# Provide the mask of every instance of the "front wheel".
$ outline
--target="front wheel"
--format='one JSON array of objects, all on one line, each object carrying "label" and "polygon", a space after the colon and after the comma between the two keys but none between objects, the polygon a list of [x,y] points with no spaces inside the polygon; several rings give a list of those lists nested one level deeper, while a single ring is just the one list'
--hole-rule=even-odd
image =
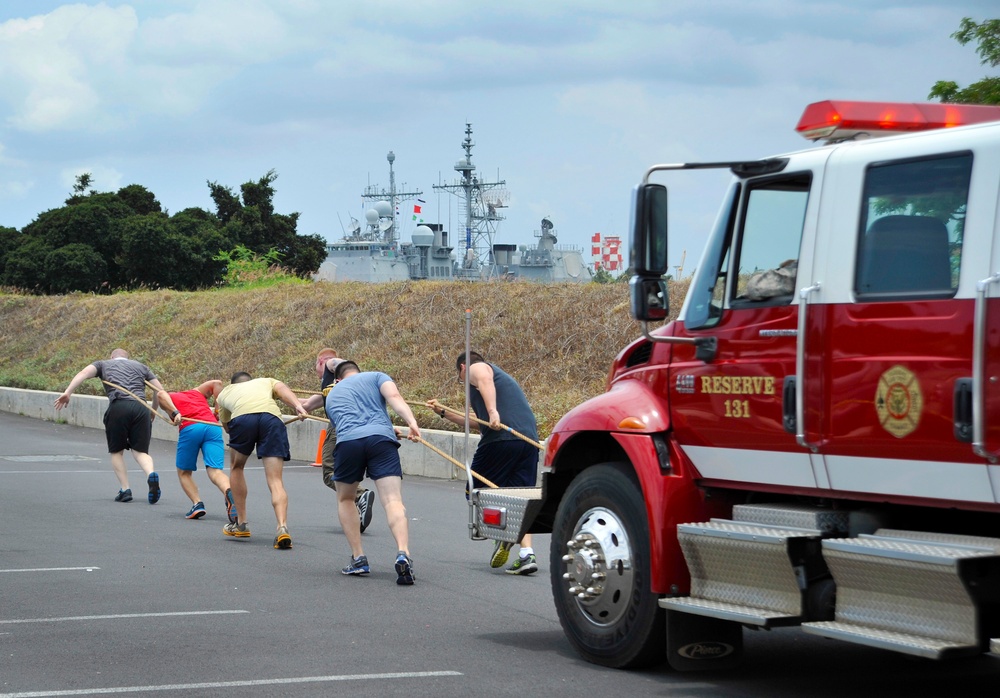
[{"label": "front wheel", "polygon": [[588,468],[571,483],[558,507],[553,528],[550,557],[551,583],[557,612],[566,636],[577,651],[588,661],[616,668],[634,668],[664,661],[666,639],[665,612],[657,605],[657,598],[650,590],[650,547],[645,503],[634,475],[625,463],[607,463]]}]

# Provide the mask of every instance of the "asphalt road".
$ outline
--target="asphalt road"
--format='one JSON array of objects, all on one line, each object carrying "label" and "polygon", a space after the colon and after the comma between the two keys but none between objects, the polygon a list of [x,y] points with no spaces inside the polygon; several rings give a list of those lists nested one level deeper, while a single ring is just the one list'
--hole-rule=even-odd
[{"label": "asphalt road", "polygon": [[745,666],[725,674],[677,674],[666,668],[623,673],[579,660],[564,638],[550,596],[547,563],[548,536],[535,537],[543,570],[533,577],[513,577],[487,567],[492,543],[469,541],[463,483],[407,477],[404,483],[416,577],[414,587],[397,587],[392,565],[395,548],[380,508],[363,540],[374,571],[367,579],[339,575],[350,553],[336,520],[333,493],[322,484],[319,469],[294,460],[285,469],[293,550],[273,550],[274,520],[261,469],[248,470],[251,539],[234,541],[221,535],[226,518],[222,498],[201,470],[195,475],[209,514],[199,521],[183,518],[189,506],[175,479],[173,443],[155,441],[152,450],[165,494],[157,505],[146,504],[144,476],[127,455],[135,500],[127,505],[111,501],[118,488],[107,458],[103,432],[0,414],[0,696],[176,695],[181,696],[321,696],[355,694],[386,696],[624,695],[645,696],[901,696],[968,695],[1000,687],[1000,661],[989,656],[942,665],[809,636],[795,629],[747,634]]}]

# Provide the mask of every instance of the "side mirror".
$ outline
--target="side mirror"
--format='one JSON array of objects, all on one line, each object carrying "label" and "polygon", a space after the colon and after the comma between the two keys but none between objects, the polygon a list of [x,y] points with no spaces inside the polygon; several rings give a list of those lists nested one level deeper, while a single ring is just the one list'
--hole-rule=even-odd
[{"label": "side mirror", "polygon": [[633,191],[631,218],[631,226],[632,244],[630,256],[630,264],[636,275],[661,277],[668,271],[667,190],[663,185],[655,184],[637,185]]},{"label": "side mirror", "polygon": [[669,311],[669,301],[666,281],[661,278],[634,276],[630,281],[630,298],[631,312],[634,319],[641,321],[662,321],[666,319]]}]

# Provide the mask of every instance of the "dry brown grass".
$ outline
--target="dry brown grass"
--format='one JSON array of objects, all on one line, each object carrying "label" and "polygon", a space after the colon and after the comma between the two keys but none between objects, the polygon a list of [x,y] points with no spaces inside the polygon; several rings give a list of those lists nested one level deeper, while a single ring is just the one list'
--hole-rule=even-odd
[{"label": "dry brown grass", "polygon": [[[150,366],[169,390],[186,389],[214,376],[225,380],[237,370],[279,378],[295,389],[315,389],[314,357],[318,349],[329,345],[367,370],[381,370],[393,376],[406,400],[436,399],[460,407],[463,395],[453,365],[465,342],[464,309],[472,310],[472,346],[520,381],[537,415],[541,436],[547,435],[559,417],[576,404],[603,391],[610,362],[625,344],[639,336],[638,324],[629,317],[627,284],[574,284],[420,282],[378,284],[345,283],[283,284],[263,289],[194,292],[156,291],[101,295],[42,296],[0,295],[0,385],[61,392],[78,370],[120,346]],[[442,428],[443,422],[427,410],[414,409],[420,425]],[[687,284],[671,285],[672,318],[676,313]],[[98,393],[102,389],[97,381],[87,381],[79,392]]]}]

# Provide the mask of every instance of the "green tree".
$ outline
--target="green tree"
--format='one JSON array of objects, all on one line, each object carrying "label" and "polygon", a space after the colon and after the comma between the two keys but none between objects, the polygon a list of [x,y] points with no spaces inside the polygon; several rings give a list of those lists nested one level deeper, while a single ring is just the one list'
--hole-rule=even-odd
[{"label": "green tree", "polygon": [[22,231],[25,235],[43,240],[52,250],[74,243],[82,243],[90,246],[106,261],[106,289],[111,290],[124,287],[126,280],[114,258],[119,254],[121,242],[119,223],[136,213],[114,193],[93,193],[87,196],[71,197],[64,207],[47,211],[41,214]]},{"label": "green tree", "polygon": [[300,213],[280,214],[275,212],[273,202],[275,191],[273,184],[278,174],[272,169],[256,182],[247,182],[240,186],[240,198],[229,188],[214,182],[208,182],[211,196],[216,205],[216,214],[223,226],[224,234],[257,255],[266,255],[272,250],[278,253],[284,266],[301,276],[314,273],[326,257],[326,244],[324,239],[317,235],[302,236],[297,234],[297,223]]},{"label": "green tree", "polygon": [[84,195],[92,192],[92,184],[93,182],[92,173],[86,172],[79,175],[75,178],[75,182],[72,188],[75,195]]},{"label": "green tree", "polygon": [[180,247],[180,257],[184,266],[185,287],[191,289],[209,288],[221,282],[225,268],[225,263],[214,258],[222,251],[233,248],[234,242],[225,235],[216,216],[200,208],[187,208],[171,217],[170,226]]},{"label": "green tree", "polygon": [[79,243],[72,243],[49,252],[45,257],[46,283],[46,291],[50,293],[65,293],[73,291],[98,291],[107,278],[107,264],[104,258],[88,245]]},{"label": "green tree", "polygon": [[606,284],[614,282],[614,277],[609,271],[603,268],[599,268],[594,272],[592,280],[596,283]]},{"label": "green tree", "polygon": [[[1000,105],[1000,77],[993,76],[984,78],[961,89],[955,81],[936,81],[927,98],[950,103],[958,103]],[[1000,66],[1000,19],[991,19],[978,23],[966,17],[962,19],[958,30],[950,35],[963,46],[973,41],[977,42],[976,50],[981,60],[981,64],[993,67]]]},{"label": "green tree", "polygon": [[15,228],[5,227],[0,227],[0,279],[2,279],[6,264],[7,259],[11,251],[19,245],[21,240],[21,235]]},{"label": "green tree", "polygon": [[166,215],[153,213],[148,215],[130,217],[120,222],[120,233],[121,243],[119,251],[115,258],[129,287],[172,288],[182,288],[186,287],[178,258],[179,242],[172,233]]},{"label": "green tree", "polygon": [[225,270],[223,284],[227,286],[244,288],[266,286],[291,280],[301,280],[280,265],[281,257],[280,253],[273,249],[261,254],[257,253],[242,245],[237,245],[232,251],[221,251],[214,259],[225,264]]},{"label": "green tree", "polygon": [[159,213],[163,211],[161,205],[152,192],[137,183],[121,188],[117,193],[118,198],[132,209],[137,215],[146,215],[152,213]]},{"label": "green tree", "polygon": [[24,291],[36,293],[46,293],[49,283],[46,261],[53,248],[40,238],[28,237],[22,241],[20,245],[11,252],[5,266],[3,277],[3,285],[16,287]]}]

